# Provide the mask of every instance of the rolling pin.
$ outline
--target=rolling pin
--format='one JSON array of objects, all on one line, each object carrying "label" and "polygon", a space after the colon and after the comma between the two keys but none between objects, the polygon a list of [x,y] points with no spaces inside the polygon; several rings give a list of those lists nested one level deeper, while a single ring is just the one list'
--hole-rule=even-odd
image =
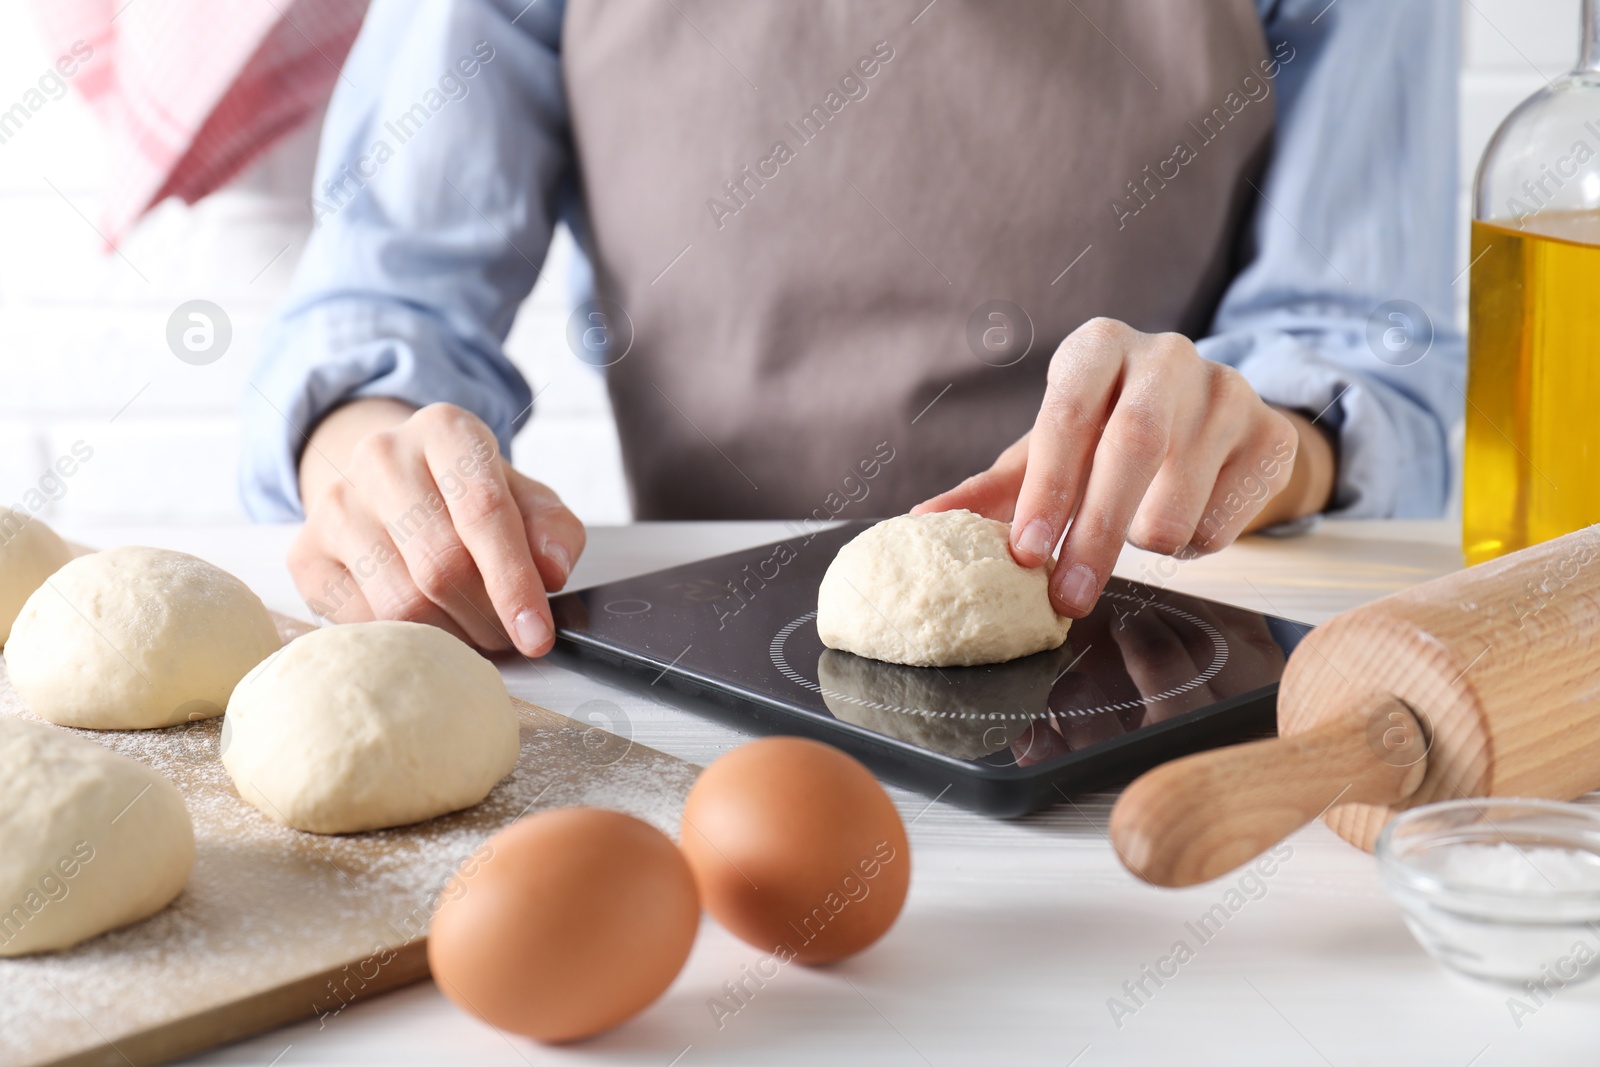
[{"label": "rolling pin", "polygon": [[1277,700],[1277,738],[1207,751],[1159,766],[1133,781],[1113,807],[1110,839],[1129,870],[1152,884],[1175,887],[1207,882],[1244,864],[1319,815],[1340,836],[1369,852],[1388,819],[1411,806],[1465,797],[1512,796],[1568,800],[1600,787],[1600,526],[1594,526],[1416,586],[1339,614],[1306,635],[1287,661]]}]

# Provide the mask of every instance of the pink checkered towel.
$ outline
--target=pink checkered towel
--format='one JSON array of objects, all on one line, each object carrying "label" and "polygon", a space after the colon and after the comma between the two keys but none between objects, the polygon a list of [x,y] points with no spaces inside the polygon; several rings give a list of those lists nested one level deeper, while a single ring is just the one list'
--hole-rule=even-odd
[{"label": "pink checkered towel", "polygon": [[103,214],[106,236],[115,245],[147,210],[171,195],[192,203],[221,186],[278,139],[316,112],[329,97],[368,5],[365,0],[33,0],[37,15],[55,55],[80,57],[71,81],[100,115],[109,133],[109,184]]}]

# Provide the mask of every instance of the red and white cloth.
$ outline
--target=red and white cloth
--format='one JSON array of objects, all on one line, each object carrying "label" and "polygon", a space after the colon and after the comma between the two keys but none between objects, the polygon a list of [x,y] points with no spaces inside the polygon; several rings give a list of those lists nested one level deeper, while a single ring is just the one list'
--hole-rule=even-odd
[{"label": "red and white cloth", "polygon": [[55,55],[68,55],[77,41],[94,50],[70,80],[101,117],[110,137],[108,193],[103,212],[107,238],[116,245],[147,210],[171,195],[192,203],[222,185],[281,137],[319,110],[330,94],[369,4],[364,0],[35,0],[36,14]]}]

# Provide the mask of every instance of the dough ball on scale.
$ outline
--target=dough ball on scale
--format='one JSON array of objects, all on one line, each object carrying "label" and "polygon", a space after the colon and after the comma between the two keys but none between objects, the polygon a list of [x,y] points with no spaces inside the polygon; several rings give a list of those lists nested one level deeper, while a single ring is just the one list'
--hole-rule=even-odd
[{"label": "dough ball on scale", "polygon": [[921,515],[904,515],[876,524],[841,548],[821,581],[816,624],[824,645],[872,659],[912,666],[952,667],[999,663],[1058,647],[1065,641],[1071,620],[1054,612],[1048,596],[1049,565],[1025,569],[1014,560],[1009,549],[1009,525],[963,510]]}]

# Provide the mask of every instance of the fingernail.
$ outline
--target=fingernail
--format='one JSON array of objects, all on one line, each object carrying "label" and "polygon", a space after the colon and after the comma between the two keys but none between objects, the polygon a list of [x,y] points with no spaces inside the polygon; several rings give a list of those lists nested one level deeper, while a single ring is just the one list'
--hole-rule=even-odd
[{"label": "fingernail", "polygon": [[1091,568],[1083,564],[1075,564],[1059,577],[1057,584],[1057,598],[1074,611],[1086,614],[1091,607],[1098,581]]},{"label": "fingernail", "polygon": [[560,580],[563,584],[571,571],[571,560],[567,551],[559,542],[549,541],[544,545],[544,554],[547,560],[558,568],[560,575]]},{"label": "fingernail", "polygon": [[1035,519],[1028,523],[1016,539],[1015,546],[1018,551],[1042,560],[1048,557],[1054,545],[1055,537],[1049,525],[1043,519]]},{"label": "fingernail", "polygon": [[512,621],[519,647],[526,653],[531,654],[543,648],[552,635],[550,626],[541,615],[530,609],[525,609],[517,614]]}]

